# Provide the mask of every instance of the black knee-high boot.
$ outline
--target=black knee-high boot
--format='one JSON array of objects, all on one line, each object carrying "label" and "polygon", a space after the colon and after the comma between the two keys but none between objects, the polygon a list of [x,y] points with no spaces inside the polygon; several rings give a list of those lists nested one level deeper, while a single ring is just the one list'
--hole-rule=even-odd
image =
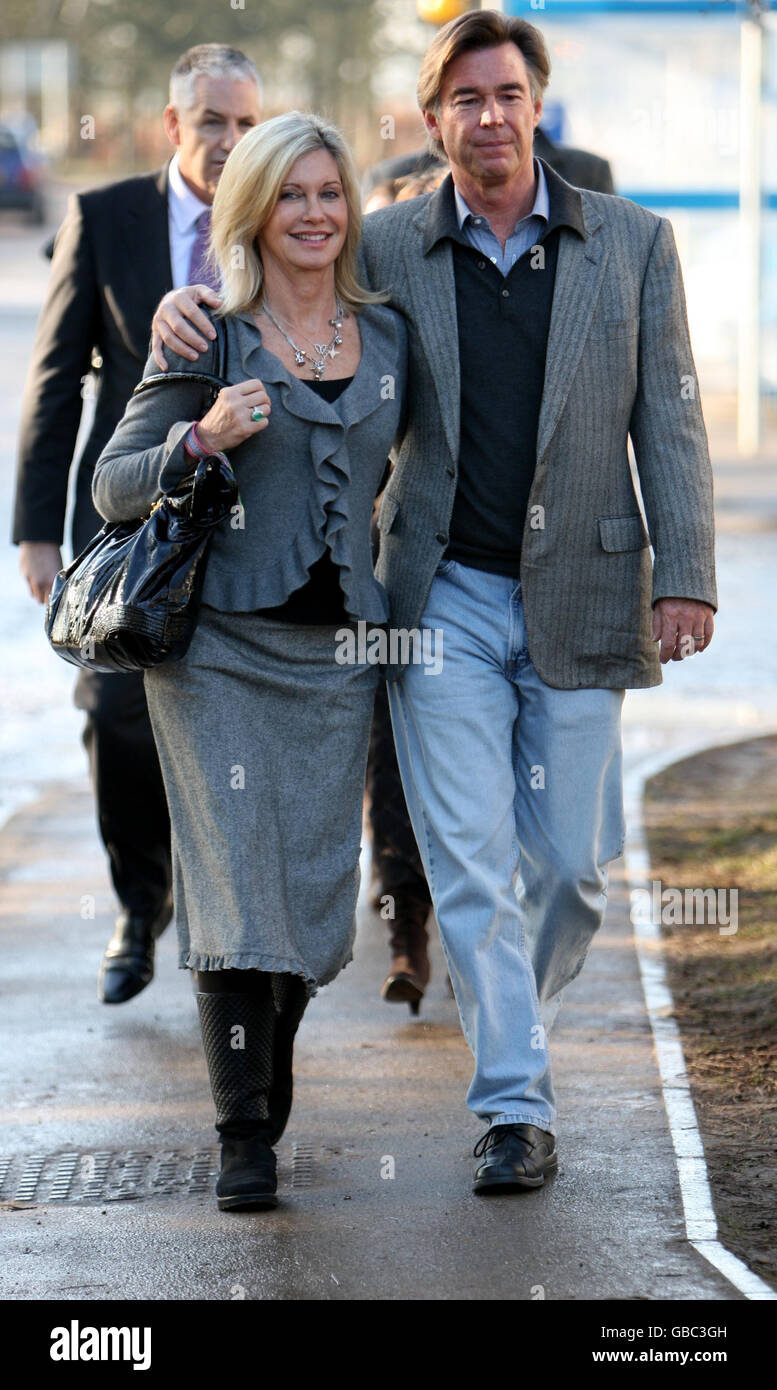
[{"label": "black knee-high boot", "polygon": [[221,1142],[221,1166],[216,1191],[219,1209],[269,1207],[277,1205],[276,1158],[272,1148],[268,1101],[272,1082],[274,1033],[276,1017],[270,982],[266,977],[252,993],[198,992],[197,999],[204,1047],[216,1113],[216,1126]]},{"label": "black knee-high boot", "polygon": [[221,1171],[217,1185],[217,1198],[220,1209],[276,1205],[276,1159],[272,1149],[285,1129],[292,1102],[292,1062],[294,1037],[308,1001],[306,984],[296,976],[244,970],[224,970],[213,972],[197,972],[195,977],[203,1040],[222,1147]]},{"label": "black knee-high boot", "polygon": [[269,1097],[269,1114],[271,1126],[270,1144],[277,1143],[284,1131],[289,1117],[293,1096],[293,1047],[295,1037],[309,1000],[306,984],[301,977],[288,974],[275,974],[271,977],[277,1014],[273,1054],[273,1079]]}]

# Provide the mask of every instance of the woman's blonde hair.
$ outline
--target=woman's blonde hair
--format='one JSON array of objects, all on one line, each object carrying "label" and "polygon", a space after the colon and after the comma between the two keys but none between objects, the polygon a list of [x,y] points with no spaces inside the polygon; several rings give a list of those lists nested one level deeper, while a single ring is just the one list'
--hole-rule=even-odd
[{"label": "woman's blonde hair", "polygon": [[356,272],[356,254],[361,232],[361,215],[358,178],[352,156],[340,131],[317,115],[293,111],[260,123],[244,135],[228,156],[218,184],[212,207],[210,257],[222,274],[221,315],[239,312],[253,307],[262,297],[263,267],[255,239],[274,211],[283,185],[293,165],[301,156],[318,149],[328,150],[336,161],[348,211],[348,227],[345,240],[334,266],[335,292],[343,307],[357,311],[365,305],[386,302],[387,294],[373,293],[360,284]]}]

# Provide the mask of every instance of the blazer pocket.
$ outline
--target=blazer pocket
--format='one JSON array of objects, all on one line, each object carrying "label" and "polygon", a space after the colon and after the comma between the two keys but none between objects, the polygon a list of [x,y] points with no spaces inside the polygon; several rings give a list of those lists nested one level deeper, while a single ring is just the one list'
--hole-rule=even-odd
[{"label": "blazer pocket", "polygon": [[399,509],[399,503],[395,496],[386,491],[379,510],[378,519],[378,528],[384,534],[388,533],[392,528],[396,519]]},{"label": "blazer pocket", "polygon": [[595,321],[591,328],[590,336],[597,340],[628,340],[637,337],[639,330],[640,320],[638,316],[626,320],[616,321]]},{"label": "blazer pocket", "polygon": [[607,553],[639,550],[651,544],[646,532],[640,514],[621,517],[598,518],[598,523],[601,546]]}]

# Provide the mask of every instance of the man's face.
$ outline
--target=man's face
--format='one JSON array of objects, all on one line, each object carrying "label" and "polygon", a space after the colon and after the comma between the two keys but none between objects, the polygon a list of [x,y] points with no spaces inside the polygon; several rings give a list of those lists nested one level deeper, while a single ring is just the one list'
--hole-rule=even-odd
[{"label": "man's face", "polygon": [[463,171],[477,184],[488,185],[510,182],[531,167],[533,131],[542,114],[542,100],[533,101],[524,56],[514,43],[509,42],[503,45],[470,51],[460,55],[447,67],[441,91],[439,113],[423,112],[428,130],[441,138],[455,177],[457,170]]},{"label": "man's face", "polygon": [[245,133],[260,121],[261,113],[256,85],[250,80],[200,75],[195,79],[195,105],[183,111],[171,106],[166,107],[164,117],[167,134],[178,150],[180,171],[185,181],[203,202],[211,203],[227,156]]}]

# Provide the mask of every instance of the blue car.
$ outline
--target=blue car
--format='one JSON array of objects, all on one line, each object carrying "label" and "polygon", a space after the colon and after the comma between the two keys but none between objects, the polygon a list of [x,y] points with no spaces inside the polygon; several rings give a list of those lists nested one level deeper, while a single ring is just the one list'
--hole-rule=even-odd
[{"label": "blue car", "polygon": [[37,225],[43,223],[45,214],[40,169],[33,155],[9,128],[0,125],[0,210],[8,209],[26,211],[30,222]]}]

